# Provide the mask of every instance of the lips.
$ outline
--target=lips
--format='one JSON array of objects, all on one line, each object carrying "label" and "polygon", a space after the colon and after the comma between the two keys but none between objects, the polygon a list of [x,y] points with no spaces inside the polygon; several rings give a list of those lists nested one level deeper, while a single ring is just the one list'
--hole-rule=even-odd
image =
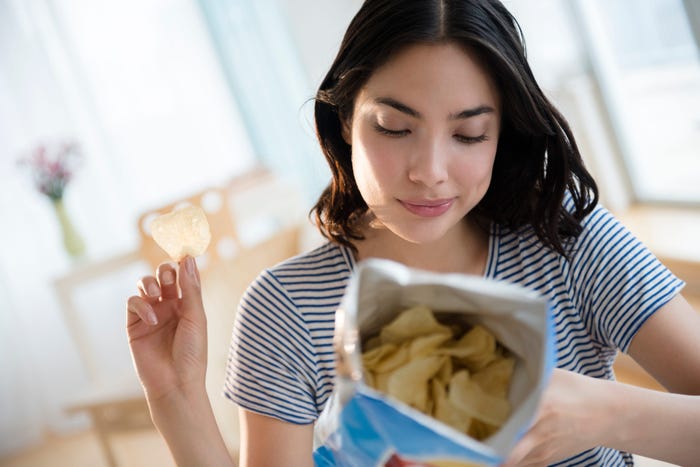
[{"label": "lips", "polygon": [[398,200],[409,212],[421,217],[436,217],[441,215],[448,211],[454,202],[454,198],[447,199],[425,200]]}]

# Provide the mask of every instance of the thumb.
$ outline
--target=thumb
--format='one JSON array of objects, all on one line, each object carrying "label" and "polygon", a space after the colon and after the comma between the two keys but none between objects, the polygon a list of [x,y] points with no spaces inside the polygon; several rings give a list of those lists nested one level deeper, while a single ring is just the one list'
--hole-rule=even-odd
[{"label": "thumb", "polygon": [[181,261],[178,276],[185,311],[186,315],[196,310],[203,310],[201,290],[200,278],[196,263],[193,257],[188,255]]}]

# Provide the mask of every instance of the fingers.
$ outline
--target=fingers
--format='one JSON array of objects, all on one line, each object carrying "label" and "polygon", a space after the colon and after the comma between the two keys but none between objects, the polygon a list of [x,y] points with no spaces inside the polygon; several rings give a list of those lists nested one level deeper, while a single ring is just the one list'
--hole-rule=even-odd
[{"label": "fingers", "polygon": [[127,326],[131,325],[139,319],[151,325],[158,325],[158,320],[152,306],[143,297],[131,296],[127,302]]},{"label": "fingers", "polygon": [[157,302],[159,299],[161,294],[161,290],[159,285],[155,277],[151,276],[145,276],[141,278],[137,284],[137,288],[140,296],[142,298],[147,302],[152,304]]},{"label": "fingers", "polygon": [[199,274],[195,260],[190,256],[186,256],[180,263],[179,283],[185,310],[203,310]]},{"label": "fingers", "polygon": [[156,274],[158,278],[151,276],[144,276],[137,284],[139,296],[130,297],[126,304],[129,312],[127,323],[131,324],[138,318],[149,324],[154,325],[158,323],[157,316],[153,307],[159,300],[174,299],[178,298],[178,292],[176,280],[176,273],[172,264],[164,263],[158,267]]},{"label": "fingers", "polygon": [[160,287],[160,292],[162,299],[173,299],[178,298],[178,291],[176,277],[177,275],[175,269],[171,263],[163,263],[159,265],[156,273]]},{"label": "fingers", "polygon": [[157,278],[153,276],[144,276],[137,284],[140,296],[152,304],[162,299],[164,300],[178,298],[178,293],[175,268],[169,263],[163,263],[158,266],[156,274]]},{"label": "fingers", "polygon": [[127,302],[128,314],[127,325],[134,324],[139,318],[149,325],[156,325],[158,320],[154,307],[159,301],[179,298],[178,283],[182,298],[182,306],[178,308],[185,314],[197,313],[191,316],[204,316],[201,293],[200,280],[195,260],[188,255],[179,264],[179,274],[171,263],[163,263],[157,268],[156,276],[144,276],[137,284],[139,296],[130,297]]}]

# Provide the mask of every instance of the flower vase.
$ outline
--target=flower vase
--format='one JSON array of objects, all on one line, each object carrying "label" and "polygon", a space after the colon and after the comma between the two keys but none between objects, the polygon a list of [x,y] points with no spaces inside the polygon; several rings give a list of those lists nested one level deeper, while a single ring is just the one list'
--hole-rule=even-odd
[{"label": "flower vase", "polygon": [[84,253],[85,249],[84,241],[73,225],[73,224],[63,203],[62,199],[52,200],[53,206],[61,228],[64,247],[67,253],[73,258],[78,258]]}]

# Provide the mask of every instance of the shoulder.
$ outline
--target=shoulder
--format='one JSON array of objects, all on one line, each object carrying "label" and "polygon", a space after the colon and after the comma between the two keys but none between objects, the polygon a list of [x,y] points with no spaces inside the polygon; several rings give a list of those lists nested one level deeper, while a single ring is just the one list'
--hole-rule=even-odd
[{"label": "shoulder", "polygon": [[[581,231],[578,236],[568,238],[563,245],[568,252],[568,258],[547,247],[538,237],[533,227],[528,224],[512,229],[505,226],[493,225],[491,231],[489,271],[499,276],[513,277],[535,273],[538,277],[545,273],[559,273],[567,275],[575,268],[584,266],[589,267],[592,262],[606,261],[603,253],[631,246],[644,247],[603,205],[598,204],[588,215],[581,220]],[[566,198],[563,208],[570,211],[573,207],[570,199]]]},{"label": "shoulder", "polygon": [[[333,314],[341,298],[353,264],[348,262],[347,251],[342,247],[328,243],[317,248],[286,260],[262,271],[249,286],[239,302],[236,318],[234,341],[241,345],[255,341],[257,346],[276,350],[267,352],[274,353],[289,348],[287,353],[290,357],[296,353],[310,356],[316,353],[315,347],[321,330],[332,328]],[[308,368],[315,368],[316,363],[308,362]]]},{"label": "shoulder", "polygon": [[621,227],[622,225],[609,210],[599,203],[593,209],[589,214],[582,219],[581,224],[584,232],[593,233],[601,233],[607,230],[610,226],[614,224]]},{"label": "shoulder", "polygon": [[353,260],[351,252],[347,248],[328,242],[316,248],[288,259],[266,270],[267,274],[274,276],[283,281],[297,279],[300,277],[310,277],[322,275],[341,275],[349,273],[352,269],[353,265]]},{"label": "shoulder", "polygon": [[254,303],[273,302],[277,307],[282,306],[289,309],[298,308],[308,301],[309,296],[327,293],[331,289],[343,289],[352,272],[354,262],[351,251],[344,247],[329,242],[309,251],[285,260],[270,268],[263,270],[248,288],[241,302],[241,308]]},{"label": "shoulder", "polygon": [[250,287],[254,287],[264,283],[273,283],[285,291],[290,297],[299,291],[307,292],[314,289],[336,285],[344,287],[354,267],[354,260],[351,251],[347,248],[328,242],[314,249],[291,258],[263,271]]},{"label": "shoulder", "polygon": [[599,260],[605,259],[601,255],[614,252],[624,256],[628,254],[642,250],[646,251],[646,247],[609,211],[603,206],[599,204],[581,222],[582,231],[571,243],[573,257],[578,257],[580,261],[587,262],[595,258]]}]

